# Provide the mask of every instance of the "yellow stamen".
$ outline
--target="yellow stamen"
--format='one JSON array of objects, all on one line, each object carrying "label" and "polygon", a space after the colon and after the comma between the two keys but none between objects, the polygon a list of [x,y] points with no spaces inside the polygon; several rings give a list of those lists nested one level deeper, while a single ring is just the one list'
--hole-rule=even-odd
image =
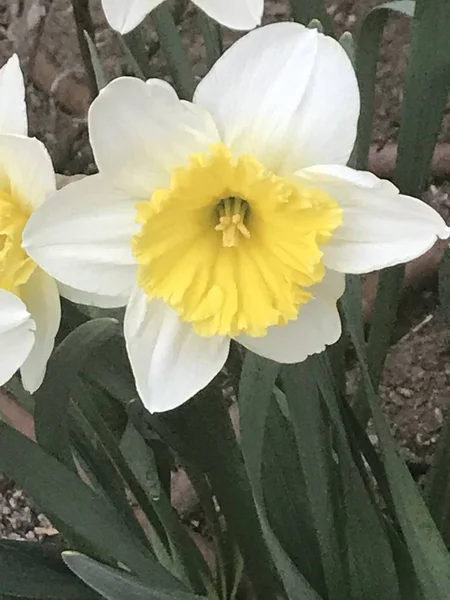
[{"label": "yellow stamen", "polygon": [[149,298],[160,298],[178,312],[182,321],[191,323],[198,334],[203,336],[224,335],[236,336],[243,333],[252,336],[264,336],[270,326],[281,326],[296,318],[302,306],[314,297],[308,288],[322,281],[325,272],[321,247],[332,238],[334,230],[342,223],[342,212],[335,200],[322,190],[307,188],[291,178],[280,177],[269,171],[253,156],[244,156],[234,159],[229,149],[220,143],[207,153],[192,156],[188,165],[174,170],[169,188],[157,190],[150,200],[137,204],[137,218],[142,228],[133,241],[133,251],[138,263],[138,282]]},{"label": "yellow stamen", "polygon": [[239,239],[238,233],[241,233],[247,240],[252,236],[245,225],[245,220],[248,204],[240,198],[225,198],[219,205],[218,211],[219,217],[219,223],[215,228],[216,231],[222,232],[222,245],[229,248],[237,246]]}]

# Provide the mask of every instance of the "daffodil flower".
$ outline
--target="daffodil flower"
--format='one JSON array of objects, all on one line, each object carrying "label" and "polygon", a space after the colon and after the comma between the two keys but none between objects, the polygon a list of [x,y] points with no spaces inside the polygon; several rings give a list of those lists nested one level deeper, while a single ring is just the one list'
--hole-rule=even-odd
[{"label": "daffodil flower", "polygon": [[89,116],[90,137],[99,172],[65,188],[32,215],[23,237],[28,253],[51,274],[78,289],[128,300],[124,325],[126,345],[140,396],[149,411],[166,411],[181,404],[206,385],[223,368],[232,338],[256,353],[282,363],[295,363],[337,341],[342,331],[336,303],[344,291],[345,273],[364,273],[414,259],[450,233],[441,217],[423,202],[403,195],[389,182],[345,166],[354,145],[359,109],[359,92],[353,68],[341,46],[331,38],[293,23],[280,23],[252,31],[230,48],[198,86],[193,103],[181,101],[166,82],[119,78],[106,87],[92,105]]},{"label": "daffodil flower", "polygon": [[[260,24],[264,6],[264,0],[193,0],[196,5],[213,19],[223,25],[232,29],[241,30],[250,30]],[[103,9],[106,17],[112,28],[123,34],[127,33],[134,29],[153,9],[162,4],[164,0],[102,0]]]},{"label": "daffodil flower", "polygon": [[24,227],[33,211],[44,202],[49,194],[55,191],[55,177],[51,160],[43,144],[37,140],[26,137],[27,125],[24,84],[18,58],[15,54],[0,70],[0,358],[0,384],[6,383],[20,367],[23,385],[29,392],[34,392],[42,382],[47,362],[54,345],[54,339],[60,323],[60,301],[57,285],[53,279],[37,266],[22,247],[22,235]]}]

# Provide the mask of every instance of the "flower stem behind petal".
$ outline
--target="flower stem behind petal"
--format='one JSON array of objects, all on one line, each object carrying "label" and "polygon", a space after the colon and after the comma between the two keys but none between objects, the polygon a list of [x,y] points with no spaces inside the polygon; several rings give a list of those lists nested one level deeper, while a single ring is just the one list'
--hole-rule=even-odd
[{"label": "flower stem behind petal", "polygon": [[134,70],[136,75],[142,79],[146,79],[151,77],[151,71],[149,63],[149,59],[147,55],[142,35],[139,27],[123,36],[118,33],[118,39],[123,47],[129,61]]},{"label": "flower stem behind petal", "polygon": [[306,2],[303,0],[290,0],[294,21],[307,25],[313,20],[315,19],[319,20],[324,30],[325,34],[329,35],[333,35],[333,23],[325,8],[323,0],[313,0]]},{"label": "flower stem behind petal", "polygon": [[91,40],[94,40],[94,28],[88,4],[88,0],[72,0],[73,13],[76,27],[77,36],[82,59],[86,72],[89,89],[93,98],[97,97],[99,90],[96,74],[88,41],[87,34]]},{"label": "flower stem behind petal", "polygon": [[157,32],[160,44],[168,64],[173,79],[178,92],[181,98],[190,100],[192,98],[195,86],[195,82],[192,68],[185,50],[182,44],[181,39],[172,14],[166,4],[165,2],[152,11],[151,16]]},{"label": "flower stem behind petal", "polygon": [[223,51],[223,47],[220,26],[214,22],[200,9],[198,11],[198,21],[202,34],[206,51],[206,55],[208,67],[211,68],[221,55]]}]

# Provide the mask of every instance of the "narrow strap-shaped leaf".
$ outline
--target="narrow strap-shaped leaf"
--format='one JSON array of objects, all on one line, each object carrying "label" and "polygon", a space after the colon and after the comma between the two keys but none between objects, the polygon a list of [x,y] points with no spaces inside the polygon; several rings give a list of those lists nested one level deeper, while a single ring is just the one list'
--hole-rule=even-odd
[{"label": "narrow strap-shaped leaf", "polygon": [[202,555],[180,520],[175,510],[171,505],[164,489],[160,484],[152,451],[148,446],[138,430],[130,423],[122,441],[121,448],[130,468],[141,486],[164,528],[171,552],[174,566],[174,571],[180,579],[190,582],[194,590],[203,593],[208,591],[211,598],[215,597],[215,592],[208,567]]},{"label": "narrow strap-shaped leaf", "polygon": [[106,86],[108,82],[103,68],[101,62],[94,40],[90,36],[87,31],[83,32],[87,43],[96,84],[98,91],[102,90]]},{"label": "narrow strap-shaped leaf", "polygon": [[265,508],[262,484],[262,463],[266,421],[275,382],[280,370],[281,365],[247,352],[242,371],[239,390],[239,396],[241,447],[244,457],[245,463],[251,482],[254,496],[266,542],[279,573],[289,600],[319,600],[319,595],[307,582],[302,574],[296,568],[270,527]]},{"label": "narrow strap-shaped leaf", "polygon": [[130,65],[133,69],[136,76],[144,80],[150,78],[152,74],[146,49],[141,30],[142,26],[138,26],[136,29],[122,36],[121,34],[117,33],[117,38],[122,47]]},{"label": "narrow strap-shaped leaf", "polygon": [[338,475],[337,466],[332,455],[331,433],[327,416],[324,412],[314,374],[308,360],[301,364],[284,367],[282,371],[282,380],[296,437],[298,451],[304,474],[307,494],[312,517],[317,536],[328,595],[331,600],[351,597],[348,578],[347,559],[339,540],[338,514],[341,510],[340,501],[333,489]]},{"label": "narrow strap-shaped leaf", "polygon": [[218,386],[211,385],[188,403],[182,406],[175,411],[161,415],[158,419],[175,437],[175,449],[181,458],[186,457],[188,461],[199,466],[208,477],[231,533],[238,543],[245,562],[245,569],[260,599],[272,598],[278,587],[277,578],[262,533],[249,481],[229,415],[221,390]]},{"label": "narrow strap-shaped leaf", "polygon": [[443,314],[447,324],[450,324],[450,249],[448,248],[444,251],[444,255],[439,266],[439,270],[438,274],[439,280],[439,299]]},{"label": "narrow strap-shaped leaf", "polygon": [[191,101],[195,87],[195,81],[191,65],[186,51],[183,44],[172,14],[166,3],[163,3],[152,11],[151,16],[156,29],[161,48],[165,57],[176,88],[180,96],[184,99]]},{"label": "narrow strap-shaped leaf", "polygon": [[392,12],[406,15],[412,17],[415,9],[415,2],[411,0],[400,0],[381,4],[370,11],[363,21],[356,39],[355,67],[359,83],[361,98],[361,111],[358,126],[358,131],[356,157],[356,167],[360,169],[366,169],[372,134],[376,75],[380,49],[380,45],[384,29],[389,16]]},{"label": "narrow strap-shaped leaf", "polygon": [[61,524],[71,532],[73,532],[90,547],[97,550],[112,562],[121,562],[145,581],[154,581],[163,587],[170,589],[187,590],[184,586],[156,561],[151,553],[128,528],[105,496],[100,496],[80,480],[75,474],[33,442],[8,426],[0,423],[0,470],[22,487],[51,520],[55,517],[58,521],[58,526],[64,534]]},{"label": "narrow strap-shaped leaf", "polygon": [[374,391],[367,363],[367,358],[363,335],[363,329],[361,313],[357,316],[358,311],[350,306],[353,297],[346,295],[343,303],[348,329],[357,353],[363,375],[366,393],[379,439],[385,467],[395,509],[395,517],[399,523],[414,566],[417,577],[425,597],[440,600],[447,599],[450,586],[450,556],[423,499],[404,462],[399,456],[381,410],[379,399]]},{"label": "narrow strap-shaped leaf", "polygon": [[[433,2],[418,0],[415,4],[411,53],[408,66],[399,135],[395,181],[402,193],[420,197],[427,184],[433,152],[439,133],[450,87],[450,37],[448,33],[450,26],[450,3],[446,0],[437,0]],[[369,340],[368,353],[369,370],[374,387],[377,388],[385,358],[389,349],[396,320],[398,304],[404,272],[403,267],[399,266],[380,274],[379,289],[374,310]],[[389,3],[388,7],[403,5],[404,3]],[[369,100],[363,96],[363,106]]]},{"label": "narrow strap-shaped leaf", "polygon": [[413,24],[413,36],[404,95],[399,135],[395,181],[402,193],[420,197],[427,184],[434,148],[437,141],[450,88],[450,37],[448,33],[450,29],[450,3],[446,0],[435,0],[431,3],[423,0],[417,0]]},{"label": "narrow strap-shaped leaf", "polygon": [[450,412],[448,412],[441,432],[439,442],[435,454],[432,465],[426,477],[425,493],[425,497],[427,504],[435,522],[441,533],[447,546],[450,547]]},{"label": "narrow strap-shaped leaf", "polygon": [[113,569],[77,552],[64,552],[62,556],[67,565],[81,580],[108,600],[198,600],[202,597],[175,589],[168,589],[159,585],[157,580],[149,584],[139,580],[124,572]]},{"label": "narrow strap-shaped leaf", "polygon": [[100,600],[99,596],[80,581],[69,571],[62,561],[59,552],[36,543],[22,541],[0,540],[0,595],[8,595],[18,598],[31,598],[35,600],[80,600]]},{"label": "narrow strap-shaped leaf", "polygon": [[159,482],[152,452],[133,425],[129,423],[119,446],[102,415],[97,410],[99,392],[92,396],[92,389],[78,382],[73,395],[74,401],[89,426],[95,432],[97,449],[91,445],[84,457],[94,469],[94,474],[117,509],[127,519],[131,529],[135,530],[135,519],[130,507],[123,506],[124,485],[132,492],[148,519],[151,532],[151,539],[155,553],[164,566],[183,581],[192,583],[193,588],[201,592],[208,590],[213,598],[214,593],[209,570],[203,557],[171,506]]},{"label": "narrow strap-shaped leaf", "polygon": [[[315,590],[322,596],[326,595],[326,590],[318,543],[307,495],[305,480],[297,449],[295,436],[292,425],[281,409],[279,403],[273,394],[266,420],[261,473],[265,508],[270,526],[291,560]],[[279,390],[278,397],[283,393]]]},{"label": "narrow strap-shaped leaf", "polygon": [[316,18],[320,22],[324,30],[327,35],[333,35],[333,23],[331,18],[327,12],[323,0],[290,0],[294,21],[307,25]]},{"label": "narrow strap-shaped leaf", "polygon": [[387,597],[393,600],[400,600],[400,593],[393,554],[388,537],[386,520],[369,488],[366,468],[362,461],[359,448],[353,448],[341,414],[338,388],[334,381],[333,375],[325,353],[310,358],[311,366],[328,409],[334,430],[334,445],[338,459],[342,499],[344,506],[345,536],[349,559],[349,577],[353,598],[363,597],[367,600],[376,600]]},{"label": "narrow strap-shaped leaf", "polygon": [[35,409],[34,413],[36,436],[39,443],[48,452],[70,467],[74,468],[70,449],[69,436],[68,406],[71,388],[78,374],[93,352],[97,350],[103,343],[117,333],[118,327],[118,321],[114,319],[102,318],[89,321],[79,326],[62,341],[52,355],[48,363],[46,376],[44,382],[34,395],[35,403]]},{"label": "narrow strap-shaped leaf", "polygon": [[206,53],[206,57],[208,68],[211,68],[220,57],[223,51],[223,47],[220,27],[219,24],[210,19],[203,10],[198,9],[198,20],[204,42]]}]

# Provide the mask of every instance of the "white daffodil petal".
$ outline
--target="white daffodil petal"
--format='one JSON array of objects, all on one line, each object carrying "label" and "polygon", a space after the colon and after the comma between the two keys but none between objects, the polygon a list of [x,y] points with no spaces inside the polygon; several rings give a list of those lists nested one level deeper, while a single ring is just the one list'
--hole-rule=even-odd
[{"label": "white daffodil petal", "polygon": [[32,214],[24,230],[23,237],[23,245],[31,257],[44,269],[56,279],[71,287],[102,296],[128,297],[130,293],[136,277],[136,268],[131,249],[131,240],[138,227],[135,221],[135,209],[134,202],[113,188],[99,175],[93,175],[70,184],[58,191],[42,206]]},{"label": "white daffodil petal", "polygon": [[343,225],[335,231],[330,242],[323,247],[325,264],[328,268],[345,273],[365,273],[409,261],[421,255],[433,246],[438,238],[445,239],[450,236],[450,230],[437,212],[420,200],[399,194],[397,188],[388,181],[381,180],[371,173],[356,171],[347,167],[331,166],[316,166],[297,173],[302,183],[328,192],[340,205],[343,211]]},{"label": "white daffodil petal", "polygon": [[282,172],[291,173],[300,167],[319,164],[329,164],[344,165],[348,162],[356,140],[357,126],[360,110],[360,98],[357,80],[352,64],[342,46],[334,38],[319,34],[316,58],[309,82],[300,107],[289,125],[295,133],[295,140],[289,144],[282,167]]},{"label": "white daffodil petal", "polygon": [[178,314],[160,300],[149,301],[141,290],[137,289],[133,294],[126,312],[124,326],[126,344],[138,391],[145,406],[151,412],[161,412],[173,409],[182,404],[206,386],[222,368],[228,355],[229,347],[229,338],[223,337],[202,338],[196,334],[190,324],[180,322]]},{"label": "white daffodil petal", "polygon": [[47,363],[53,350],[56,335],[60,324],[61,314],[60,299],[56,282],[42,270],[38,268],[22,288],[22,297],[36,325],[34,346],[20,370],[23,386],[28,392],[33,393],[38,389],[44,378]]},{"label": "white daffodil petal", "polygon": [[165,0],[102,0],[103,9],[107,20],[111,27],[120,33],[125,34],[129,32],[139,25],[148,13]]},{"label": "white daffodil petal", "polygon": [[218,132],[210,115],[203,109],[186,102],[181,102],[169,84],[158,80],[151,80],[145,83],[135,78],[124,77],[112,81],[94,101],[89,112],[90,139],[99,171],[118,187],[136,198],[149,199],[155,189],[169,186],[173,169],[184,165],[192,154],[206,151],[219,140]]},{"label": "white daffodil petal", "polygon": [[46,199],[50,193],[56,189],[55,175],[51,159],[44,145],[36,139],[18,135],[0,135],[0,189],[4,187],[15,196],[33,208],[40,206]]},{"label": "white daffodil petal", "polygon": [[285,327],[270,327],[266,336],[259,338],[242,335],[236,338],[238,342],[255,353],[280,363],[292,364],[304,361],[308,356],[322,352],[328,345],[332,345],[340,338],[342,329],[340,317],[336,305],[337,300],[343,295],[345,287],[345,276],[340,273],[328,271],[322,283],[312,287],[311,290],[315,298],[300,308],[298,320],[289,322]]},{"label": "white daffodil petal", "polygon": [[230,145],[235,155],[252,154],[262,161],[266,167],[282,175],[318,163],[345,163],[350,155],[354,142],[359,111],[359,94],[353,67],[341,46],[334,40],[298,24],[285,22],[266,26],[249,33],[233,45],[214,66],[198,87],[193,101],[207,108],[215,120],[224,142]]},{"label": "white daffodil petal", "polygon": [[0,289],[0,354],[1,358],[0,365],[0,385],[5,384],[24,363],[31,351],[34,343],[34,333],[35,325],[24,303],[18,297],[11,293]]},{"label": "white daffodil petal", "polygon": [[23,77],[18,57],[15,53],[0,70],[0,133],[5,134],[12,134],[27,135],[28,128],[27,123],[27,116],[25,100],[25,89]]},{"label": "white daffodil petal", "polygon": [[264,7],[264,0],[194,0],[195,4],[209,15],[214,20],[223,25],[232,29],[241,30],[247,30],[252,29],[260,24]]},{"label": "white daffodil petal", "polygon": [[109,308],[117,308],[126,306],[130,296],[107,296],[85,292],[59,282],[57,282],[59,292],[62,297],[76,304],[80,304],[82,305],[108,309]]}]

